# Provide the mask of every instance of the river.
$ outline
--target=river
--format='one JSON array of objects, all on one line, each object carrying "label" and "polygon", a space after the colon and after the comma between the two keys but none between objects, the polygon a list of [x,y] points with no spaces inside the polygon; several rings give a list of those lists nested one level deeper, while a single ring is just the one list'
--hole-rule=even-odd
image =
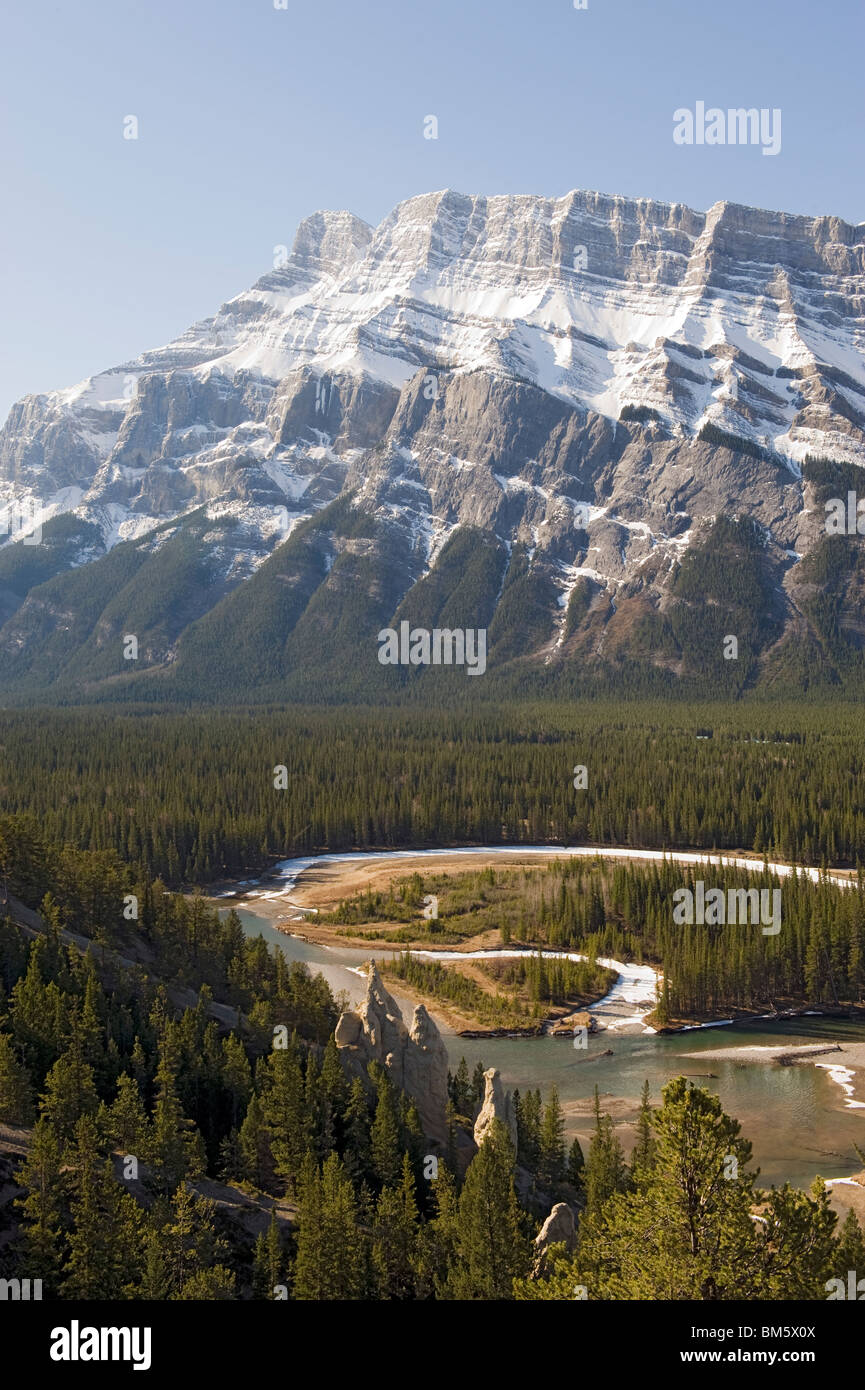
[{"label": "river", "polygon": [[[862,1168],[853,1143],[865,1148],[865,1110],[850,1107],[844,1089],[825,1067],[845,1061],[841,1053],[818,1058],[820,1066],[806,1063],[788,1066],[729,1057],[700,1059],[703,1053],[777,1045],[865,1043],[865,1025],[851,1020],[806,1017],[779,1023],[755,1021],[744,1027],[702,1029],[667,1035],[622,1033],[609,1028],[589,1038],[587,1047],[579,1050],[568,1037],[465,1039],[440,1024],[453,1070],[464,1055],[471,1070],[477,1061],[498,1068],[506,1086],[523,1090],[539,1087],[544,1094],[555,1083],[564,1108],[567,1133],[587,1141],[592,1130],[588,1109],[595,1085],[617,1123],[626,1149],[631,1144],[631,1122],[644,1080],[648,1079],[654,1104],[659,1102],[661,1086],[682,1072],[717,1093],[725,1109],[740,1121],[743,1133],[752,1143],[762,1182],[808,1185],[818,1174],[826,1179],[841,1178]],[[284,934],[272,925],[272,908],[255,911],[254,899],[237,908],[246,934],[262,935],[289,959],[303,961],[324,975],[333,990],[355,1001],[363,994],[364,980],[356,969],[371,957],[390,957],[393,951],[328,946]],[[316,860],[288,860],[279,866],[285,885],[276,891],[258,888],[258,897],[286,899],[300,873]],[[421,851],[401,854],[327,856],[327,860],[426,857]],[[406,1013],[407,1001],[391,988]]]}]

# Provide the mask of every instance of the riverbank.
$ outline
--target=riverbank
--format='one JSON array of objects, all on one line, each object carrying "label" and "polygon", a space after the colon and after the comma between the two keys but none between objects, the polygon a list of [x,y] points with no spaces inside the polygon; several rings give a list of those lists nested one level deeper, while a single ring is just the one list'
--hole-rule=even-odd
[{"label": "riverbank", "polygon": [[865,1043],[831,1044],[807,1044],[795,1046],[775,1045],[720,1048],[685,1054],[703,1061],[734,1061],[738,1064],[774,1064],[782,1066],[809,1064],[819,1067],[843,1091],[845,1108],[853,1110],[865,1110]]},{"label": "riverbank", "polygon": [[[356,930],[318,919],[359,894],[387,891],[398,873],[401,880],[414,873],[430,873],[432,859],[435,874],[450,879],[488,868],[533,869],[562,858],[556,847],[488,847],[478,849],[378,852],[325,856],[314,859],[283,861],[279,878],[236,884],[235,904],[265,914],[276,930],[332,951],[366,951],[380,959],[406,952],[417,958],[451,965],[493,1000],[498,986],[480,964],[531,958],[565,962],[587,962],[585,954],[527,946],[502,947],[500,930],[476,931],[469,937],[439,945],[426,929],[411,935],[404,922],[383,921]],[[389,971],[392,983],[417,1002],[423,1002],[438,1023],[461,1035],[477,1037],[539,1037],[572,1015],[589,1009],[597,1029],[652,1031],[644,1021],[657,1003],[658,973],[652,968],[605,958],[597,962],[611,973],[608,990],[592,994],[581,992],[545,1009],[535,1017],[509,1016],[493,1023],[476,1011],[441,996],[443,991],[411,989]],[[218,897],[225,904],[234,894],[225,887]],[[524,990],[520,1002],[530,1003]]]},{"label": "riverbank", "polygon": [[[620,973],[611,966],[589,964],[585,957],[528,951],[448,952],[433,950],[407,950],[382,963],[382,972],[401,987],[414,989],[428,1008],[446,1009],[460,1022],[455,1031],[472,1036],[538,1036],[548,1031],[568,1031],[573,1038],[575,1026],[595,1029],[594,1012],[617,985]],[[538,994],[539,958],[559,960],[558,973],[562,982],[565,961],[569,974],[556,1003]]]},{"label": "riverbank", "polygon": [[[863,1168],[854,1146],[863,1144],[862,1112],[846,1108],[843,1090],[817,1065],[770,1067],[731,1060],[714,1062],[689,1055],[726,1046],[783,1045],[786,1052],[800,1044],[865,1043],[865,1027],[861,1022],[814,1014],[770,1021],[756,1017],[719,1032],[698,1028],[684,1033],[649,1033],[642,1024],[589,1035],[587,1048],[574,1048],[572,1039],[546,1035],[469,1038],[458,1034],[430,1007],[442,1032],[452,1072],[464,1056],[471,1071],[477,1063],[498,1068],[507,1089],[540,1089],[545,1096],[555,1084],[565,1113],[567,1143],[578,1136],[585,1152],[593,1134],[592,1099],[595,1084],[627,1152],[631,1146],[641,1090],[648,1079],[653,1104],[659,1104],[663,1088],[672,1077],[683,1074],[718,1095],[727,1113],[739,1120],[744,1134],[754,1143],[754,1161],[761,1169],[760,1184],[791,1182],[806,1190],[817,1174],[826,1179],[846,1179]],[[276,903],[239,908],[244,932],[251,936],[263,935],[272,948],[324,975],[336,995],[346,995],[352,1008],[362,999],[369,956],[381,960],[394,952],[313,943],[275,929],[272,922],[283,914]],[[387,986],[408,1018],[418,998],[408,999],[397,981]],[[841,1211],[850,1193],[858,1201],[858,1190],[838,1182],[832,1204]],[[839,1062],[844,1054],[827,1054],[816,1061]],[[632,1015],[644,1012],[631,1004]]]},{"label": "riverbank", "polygon": [[[659,973],[654,967],[603,961],[617,972],[616,983],[607,995],[570,999],[528,1019],[525,998],[511,1011],[502,1004],[491,1021],[489,1003],[500,991],[479,962],[531,955],[564,962],[586,960],[580,953],[540,948],[526,939],[524,906],[517,925],[515,918],[520,869],[525,880],[554,863],[576,857],[597,861],[673,861],[691,865],[723,865],[758,870],[766,864],[759,856],[742,852],[711,853],[580,846],[537,845],[533,846],[462,846],[451,849],[352,851],[281,861],[266,879],[225,886],[219,896],[266,914],[278,930],[334,950],[363,950],[383,957],[402,950],[423,959],[456,963],[456,971],[470,980],[468,987],[419,988],[424,1002],[460,1032],[472,1031],[480,1035],[534,1035],[569,1013],[588,1006],[601,1028],[670,1032],[726,1026],[774,1017],[753,1009],[732,1011],[729,1017],[656,1019]],[[414,878],[412,903],[441,900],[419,894],[432,892],[448,905],[443,921],[430,923],[418,907],[405,911],[405,885]],[[776,1001],[774,1018],[794,1017],[806,1007],[799,1000]],[[794,866],[771,861],[767,867],[781,877],[794,873]],[[842,870],[831,875],[835,882],[850,887],[852,874]],[[467,997],[476,992],[479,1011],[467,1007]],[[519,948],[507,946],[519,924]],[[803,869],[812,880],[819,877],[817,869]],[[367,904],[376,898],[375,913]]]},{"label": "riverbank", "polygon": [[[494,846],[461,846],[415,850],[344,851],[279,861],[270,873],[258,879],[222,884],[213,896],[246,898],[251,902],[280,902],[296,921],[305,915],[332,912],[342,900],[365,891],[381,891],[387,888],[396,868],[405,873],[419,872],[433,863],[437,873],[455,874],[492,867],[501,867],[503,859],[513,869],[571,857],[606,860],[660,862],[666,860],[687,865],[725,866],[758,872],[766,862],[757,853],[738,850],[725,852],[636,849],[631,847],[542,845],[526,846],[502,845]],[[767,868],[783,879],[795,871],[819,882],[820,869],[769,861]],[[850,887],[857,881],[853,870],[832,870],[827,877],[839,886]],[[319,929],[310,923],[307,929],[316,933]]]}]

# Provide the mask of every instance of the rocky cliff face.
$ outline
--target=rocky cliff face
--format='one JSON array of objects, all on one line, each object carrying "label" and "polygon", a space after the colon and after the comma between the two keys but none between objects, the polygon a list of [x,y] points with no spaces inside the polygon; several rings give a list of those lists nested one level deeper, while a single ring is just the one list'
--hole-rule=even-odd
[{"label": "rocky cliff face", "polygon": [[[616,660],[622,653],[681,675],[690,669],[687,645],[667,612],[677,604],[676,575],[721,516],[750,520],[773,622],[765,624],[764,663],[774,642],[804,625],[816,647],[827,646],[801,599],[810,582],[799,563],[825,539],[818,482],[802,466],[807,454],[857,472],[865,454],[865,227],[720,203],[705,214],[674,205],[576,191],[563,197],[470,197],[448,191],[409,199],[374,229],[347,213],[318,213],[301,224],[291,254],[255,285],[172,343],[70,388],[19,401],[0,433],[0,504],[21,512],[38,500],[66,539],[40,566],[0,557],[1,660],[13,686],[123,679],[182,666],[189,625],[277,558],[282,590],[305,599],[279,637],[280,679],[292,672],[295,628],[319,609],[364,640],[398,611],[421,607],[414,587],[431,576],[459,591],[460,576],[440,566],[455,535],[480,533],[498,569],[489,603],[478,606],[494,647],[491,663]],[[113,641],[115,577],[164,547],[167,537],[185,554],[180,570],[167,557],[150,566],[146,655],[134,670],[101,662],[95,649]],[[290,549],[295,533],[317,528],[323,568],[313,581]],[[139,622],[141,588],[132,577],[116,623]],[[85,612],[68,572],[95,564]],[[180,584],[195,589],[191,613],[167,612]],[[475,616],[457,602],[449,619],[466,627]],[[152,592],[167,591],[158,614]],[[335,529],[328,507],[342,507]]]},{"label": "rocky cliff face", "polygon": [[415,1101],[424,1131],[429,1138],[443,1140],[446,1136],[445,1108],[447,1101],[448,1058],[446,1049],[437,1027],[422,1004],[415,1007],[410,1029],[406,1028],[399,1006],[383,985],[375,963],[370,961],[366,995],[356,1011],[347,1011],[340,1016],[334,1037],[345,1061],[366,1081],[369,1062],[376,1061],[387,1069],[396,1085],[404,1090]]}]

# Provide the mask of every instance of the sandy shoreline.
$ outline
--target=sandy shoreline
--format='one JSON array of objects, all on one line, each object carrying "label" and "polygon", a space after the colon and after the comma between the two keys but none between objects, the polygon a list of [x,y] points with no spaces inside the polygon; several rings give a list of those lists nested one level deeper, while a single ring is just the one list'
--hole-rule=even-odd
[{"label": "sandy shoreline", "polygon": [[810,1064],[826,1071],[829,1077],[843,1091],[845,1108],[865,1111],[865,1043],[813,1044],[786,1044],[720,1048],[685,1054],[691,1058],[702,1060],[749,1062],[759,1064],[772,1063],[782,1065]]},{"label": "sandy shoreline", "polygon": [[[671,861],[685,865],[725,865],[758,872],[764,863],[762,857],[747,851],[701,851],[633,849],[628,847],[543,845],[527,846],[498,845],[408,850],[350,851],[312,855],[279,861],[271,874],[260,880],[245,880],[226,887],[220,896],[236,896],[260,902],[276,901],[305,910],[330,911],[338,902],[368,888],[379,889],[386,887],[395,874],[421,870],[450,874],[500,865],[504,860],[510,867],[533,866],[558,859],[579,858],[652,862]],[[854,871],[832,870],[828,876],[841,887],[855,884]],[[768,869],[782,878],[793,873],[793,865],[770,861]],[[798,866],[800,871],[816,882],[820,870]]]},{"label": "sandy shoreline", "polygon": [[[530,853],[517,849],[488,852],[467,850],[413,853],[409,851],[385,853],[374,859],[342,858],[323,858],[283,862],[305,864],[280,887],[279,878],[256,884],[237,884],[237,898],[258,910],[259,904],[286,920],[287,930],[293,917],[292,908],[298,909],[305,923],[303,932],[311,940],[333,942],[334,928],[318,929],[314,920],[315,914],[333,911],[342,900],[366,891],[385,891],[395,876],[422,872],[453,876],[505,864],[510,868],[535,867],[563,856],[553,849]],[[345,945],[352,944],[352,938],[344,937]],[[359,944],[366,944],[363,938],[357,938]],[[220,896],[231,896],[231,890]]]}]

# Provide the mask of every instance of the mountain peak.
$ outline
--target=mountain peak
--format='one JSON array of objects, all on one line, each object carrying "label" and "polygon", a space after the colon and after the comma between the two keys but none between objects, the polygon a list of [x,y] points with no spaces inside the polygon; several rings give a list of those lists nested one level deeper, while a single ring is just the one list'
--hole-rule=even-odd
[{"label": "mountain peak", "polygon": [[375,230],[367,223],[347,210],[331,211],[322,209],[303,219],[298,227],[293,244],[292,259],[303,264],[318,275],[339,273],[353,257],[367,250]]},{"label": "mountain peak", "polygon": [[[286,481],[281,454],[298,417],[296,381],[342,376],[344,397],[369,390],[381,409],[419,373],[484,373],[527,381],[567,407],[618,421],[623,410],[661,425],[669,437],[693,437],[706,425],[799,461],[808,453],[860,463],[865,457],[865,250],[862,231],[835,220],[768,212],[720,200],[706,214],[675,204],[574,189],[554,198],[531,194],[472,195],[448,188],[406,198],[375,228],[346,210],[320,210],[300,222],[292,247],[274,247],[274,270],[174,341],[69,390],[29,398],[14,407],[0,437],[0,501],[32,491],[54,512],[76,507],[114,540],[133,524],[116,509],[134,508],[136,529],[171,513],[183,496],[192,504],[227,491],[240,463],[264,467],[275,491]],[[347,434],[319,408],[315,423],[324,449],[374,437],[369,425]]]},{"label": "mountain peak", "polygon": [[[695,576],[706,580],[704,667],[729,686],[735,674],[720,655],[722,637],[746,621],[741,607],[726,614],[722,565],[701,563],[705,546],[746,573],[751,653],[736,668],[740,683],[754,678],[757,647],[803,629],[825,641],[808,607],[808,554],[824,537],[817,479],[847,477],[824,460],[865,465],[865,306],[862,232],[832,218],[796,217],[719,201],[706,214],[675,204],[574,190],[559,197],[470,195],[447,189],[404,200],[375,229],[346,211],[319,211],[300,223],[293,248],[275,247],[273,271],[173,342],[70,389],[20,401],[0,434],[0,504],[23,509],[35,497],[47,511],[45,548],[0,548],[0,665],[17,690],[57,681],[135,685],[140,673],[159,671],[158,690],[234,689],[239,663],[257,689],[374,689],[388,675],[376,656],[375,633],[405,621],[489,634],[490,666],[525,658],[540,670],[565,662],[644,658],[686,674],[696,668],[689,602]],[[123,633],[138,635],[141,663],[131,672],[120,653]],[[840,610],[857,633],[858,589]],[[252,631],[257,652],[237,663]]]}]

